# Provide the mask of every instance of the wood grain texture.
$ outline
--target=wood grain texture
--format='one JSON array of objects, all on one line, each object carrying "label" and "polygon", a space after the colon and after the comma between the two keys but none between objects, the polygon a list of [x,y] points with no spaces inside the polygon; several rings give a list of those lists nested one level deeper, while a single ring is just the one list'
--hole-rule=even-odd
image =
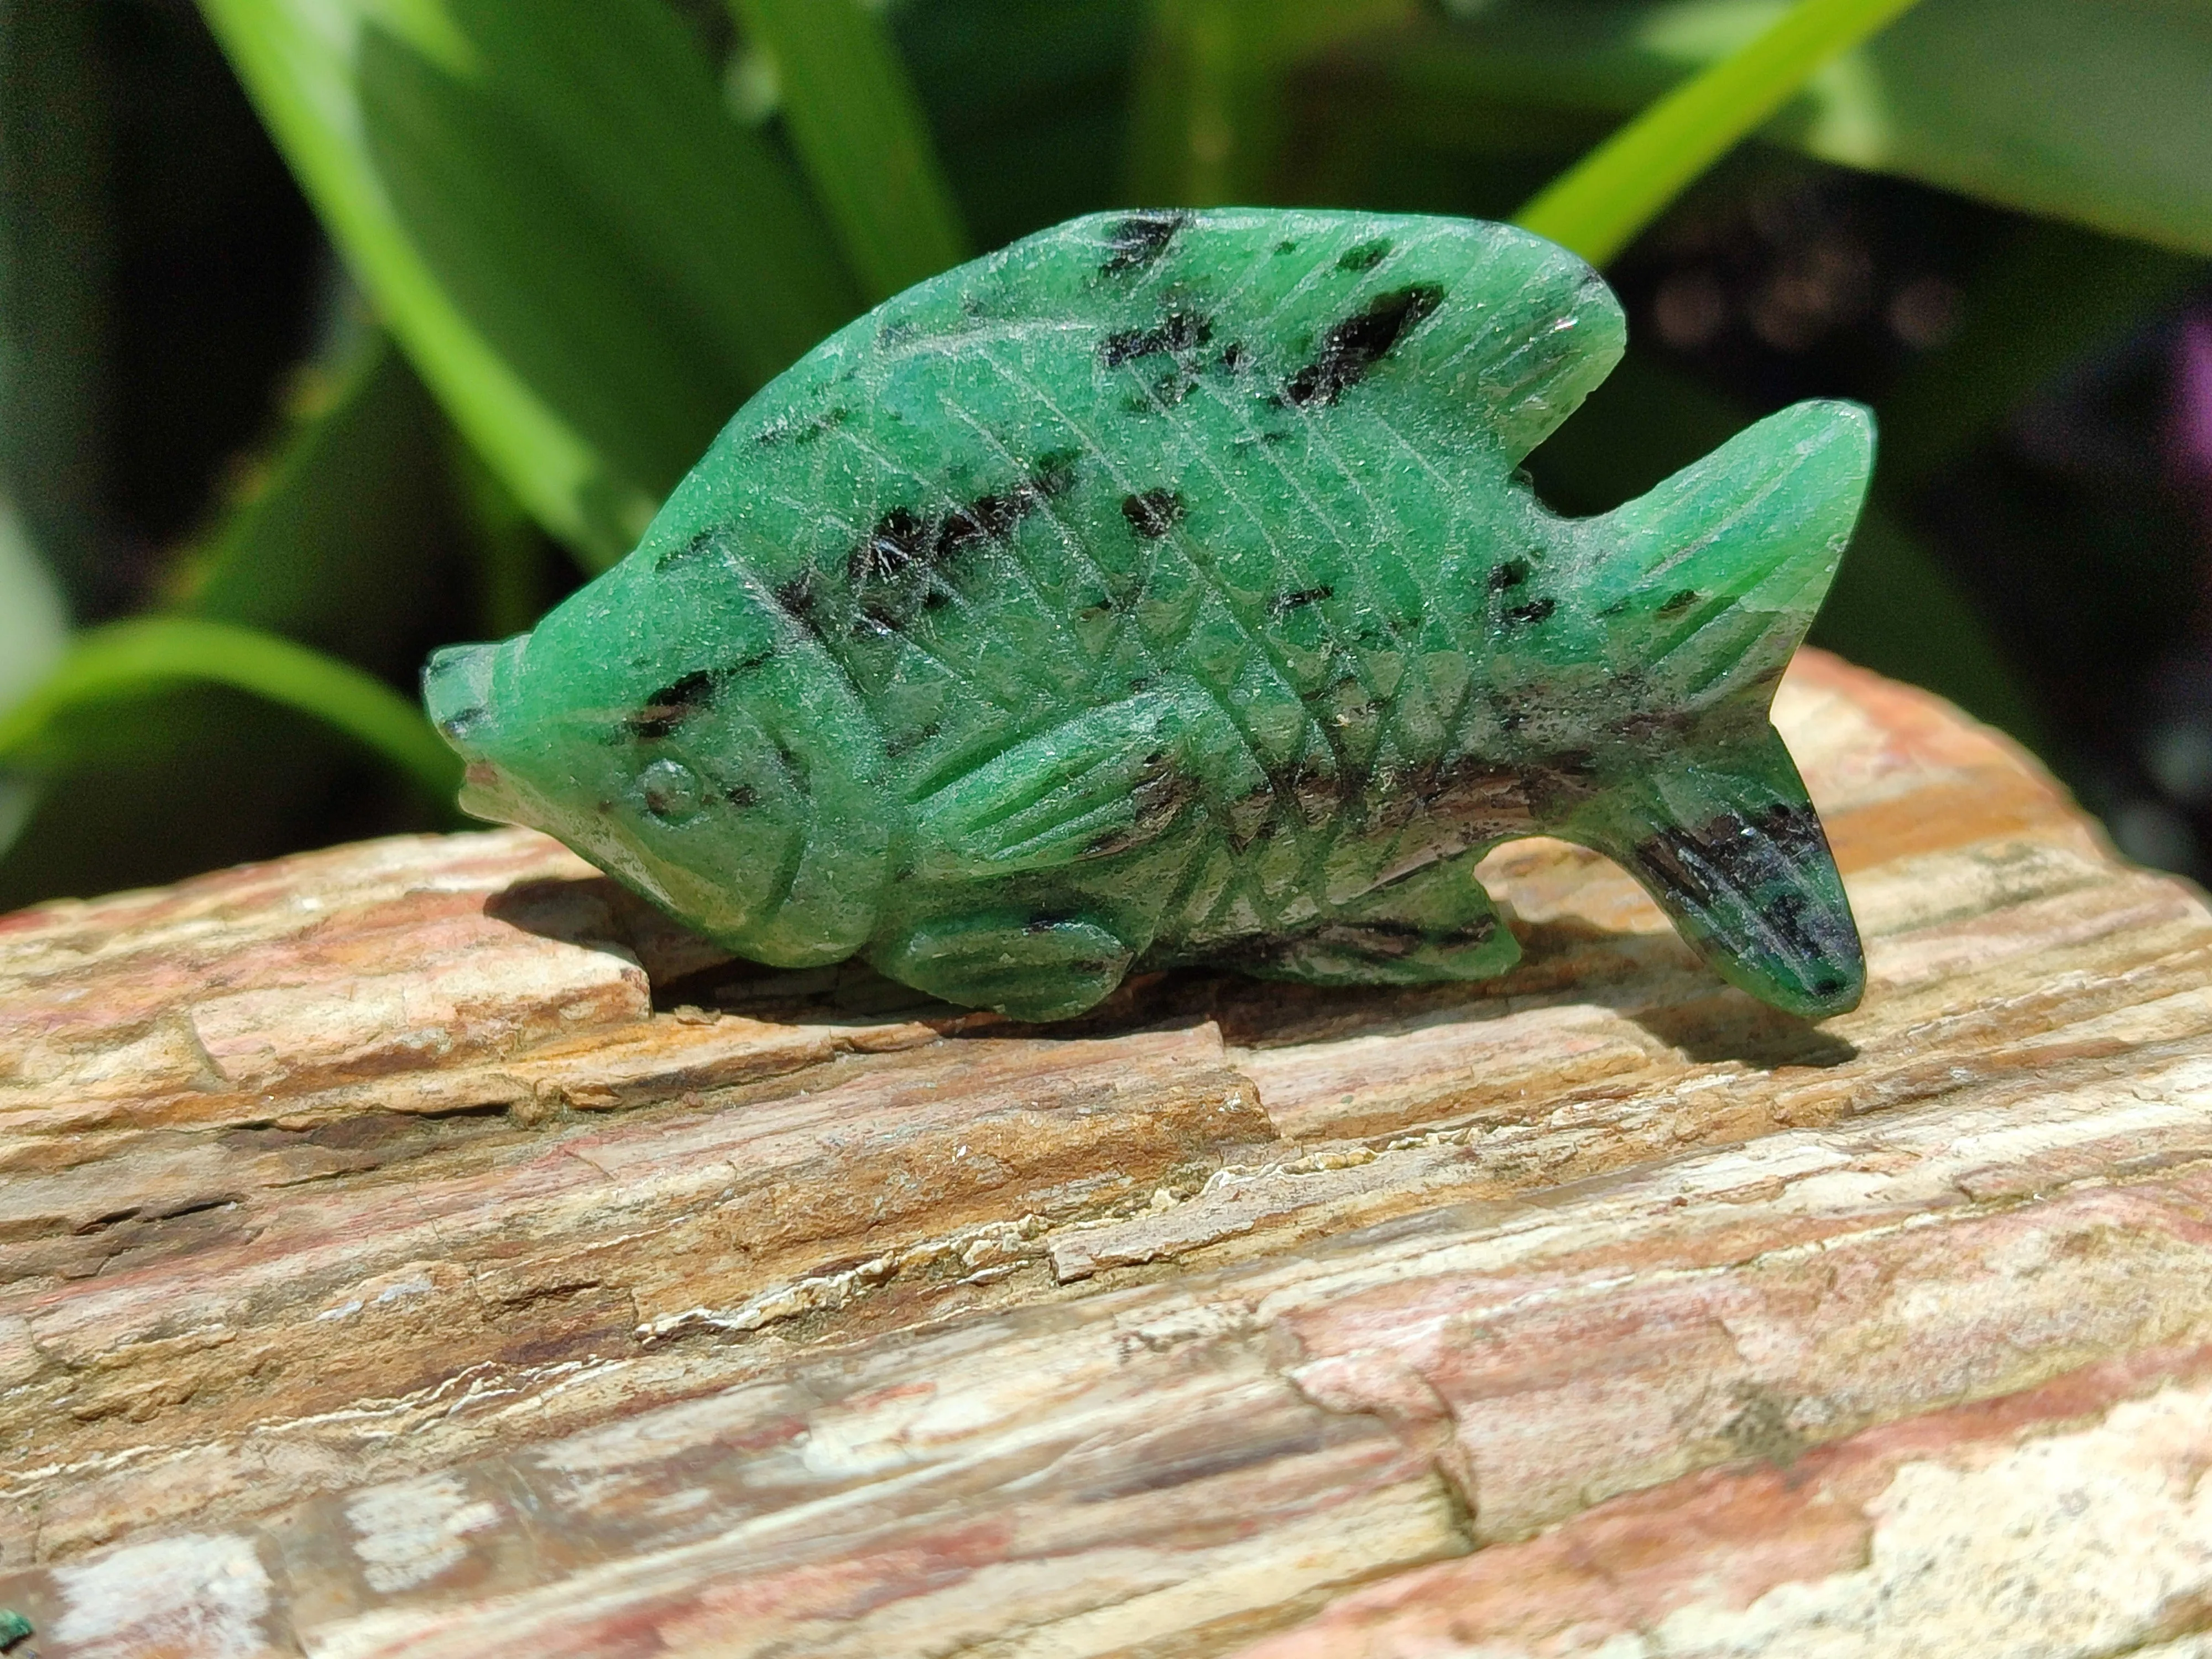
[{"label": "wood grain texture", "polygon": [[1830,830],[1868,940],[1873,988],[1859,1012],[1809,1028],[1720,986],[1612,865],[1553,842],[1513,844],[1487,866],[1528,954],[1509,979],[1478,986],[1345,994],[1188,974],[1138,982],[1078,1025],[1040,1030],[931,1004],[854,969],[773,975],[721,960],[525,831],[380,842],[0,919],[0,1596],[33,1617],[45,1656],[1260,1656],[2155,1655],[2212,1655],[2212,914],[2185,884],[2126,867],[2019,754],[1926,696],[1806,653],[1777,708]]}]

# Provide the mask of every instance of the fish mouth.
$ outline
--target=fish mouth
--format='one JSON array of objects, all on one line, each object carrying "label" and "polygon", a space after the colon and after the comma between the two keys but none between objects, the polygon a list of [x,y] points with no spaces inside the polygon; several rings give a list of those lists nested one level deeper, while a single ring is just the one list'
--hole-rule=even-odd
[{"label": "fish mouth", "polygon": [[524,644],[527,635],[502,642],[465,644],[443,647],[434,653],[424,667],[422,680],[422,702],[430,719],[447,744],[467,760],[474,762],[483,758],[483,740],[494,721],[495,679],[503,659]]},{"label": "fish mouth", "polygon": [[475,759],[467,765],[456,803],[462,811],[483,821],[535,828],[538,826],[501,769],[489,762]]},{"label": "fish mouth", "polygon": [[514,682],[514,661],[529,636],[523,635],[501,642],[456,645],[435,651],[422,670],[423,706],[443,739],[467,763],[457,804],[469,816],[491,822],[536,827],[541,814],[532,811],[526,793],[495,760],[501,732],[500,696],[502,688],[512,696]]}]

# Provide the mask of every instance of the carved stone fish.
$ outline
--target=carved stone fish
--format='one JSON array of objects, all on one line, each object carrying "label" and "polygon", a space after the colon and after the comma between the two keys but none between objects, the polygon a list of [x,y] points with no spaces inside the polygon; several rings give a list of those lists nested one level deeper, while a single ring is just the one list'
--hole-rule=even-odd
[{"label": "carved stone fish", "polygon": [[430,714],[469,764],[465,810],[546,830],[728,949],[782,967],[863,957],[889,975],[947,1000],[1041,1020],[1080,1013],[1136,969],[1199,963],[1322,984],[1412,983],[1493,975],[1518,954],[1472,868],[1492,844],[1540,831],[1586,844],[1626,866],[1724,979],[1789,1012],[1815,1017],[1853,1007],[1864,981],[1860,941],[1822,830],[1766,708],[1847,543],[1871,468],[1871,417],[1854,404],[1805,402],[1760,422],[1644,496],[1597,519],[1563,520],[1539,504],[1516,465],[1608,373],[1624,349],[1623,313],[1596,273],[1559,247],[1498,223],[1347,212],[1229,210],[1091,216],[918,284],[827,339],[742,408],[626,558],[515,640],[440,651],[424,677]]}]

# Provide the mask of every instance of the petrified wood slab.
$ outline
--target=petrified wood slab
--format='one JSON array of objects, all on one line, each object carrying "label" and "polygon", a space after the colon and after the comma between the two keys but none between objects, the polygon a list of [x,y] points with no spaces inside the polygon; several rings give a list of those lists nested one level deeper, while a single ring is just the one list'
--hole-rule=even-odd
[{"label": "petrified wood slab", "polygon": [[858,971],[779,975],[717,960],[543,839],[518,831],[374,842],[0,921],[0,1593],[58,1656],[820,1656],[1899,1654],[2203,1655],[2212,1594],[2212,914],[2187,886],[2126,867],[2021,756],[1929,698],[1808,653],[1777,708],[1831,828],[1869,942],[1875,986],[1861,1010],[1815,1030],[1767,1012],[1705,975],[1618,870],[1556,843],[1519,843],[1490,863],[1528,957],[1506,981],[1417,992],[1331,993],[1184,974],[1133,986],[1078,1028],[1041,1031],[927,1004]]}]

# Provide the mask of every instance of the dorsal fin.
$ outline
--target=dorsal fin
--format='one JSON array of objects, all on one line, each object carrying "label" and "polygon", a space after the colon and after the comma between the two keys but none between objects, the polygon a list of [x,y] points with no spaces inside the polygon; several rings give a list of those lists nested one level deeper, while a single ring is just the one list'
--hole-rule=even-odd
[{"label": "dorsal fin", "polygon": [[1125,357],[1146,364],[1201,341],[1208,356],[1231,349],[1267,363],[1283,401],[1312,409],[1336,402],[1389,357],[1389,379],[1426,403],[1443,404],[1491,434],[1513,464],[1534,447],[1611,372],[1625,348],[1626,322],[1618,301],[1595,270],[1571,252],[1514,226],[1440,216],[1227,207],[1221,210],[1099,213],[1066,222],[898,296],[878,312],[867,337],[878,342],[1024,320],[1065,325],[1126,315]]},{"label": "dorsal fin", "polygon": [[1625,348],[1626,322],[1617,300],[1591,266],[1565,249],[1510,225],[1433,216],[1312,210],[1224,209],[1177,215],[1101,215],[1075,221],[1047,236],[1070,239],[1111,285],[1200,288],[1194,272],[1223,272],[1231,292],[1209,321],[1217,339],[1260,332],[1289,363],[1283,394],[1292,404],[1328,401],[1387,350],[1400,381],[1476,413],[1513,463],[1534,448],[1611,372]]}]

